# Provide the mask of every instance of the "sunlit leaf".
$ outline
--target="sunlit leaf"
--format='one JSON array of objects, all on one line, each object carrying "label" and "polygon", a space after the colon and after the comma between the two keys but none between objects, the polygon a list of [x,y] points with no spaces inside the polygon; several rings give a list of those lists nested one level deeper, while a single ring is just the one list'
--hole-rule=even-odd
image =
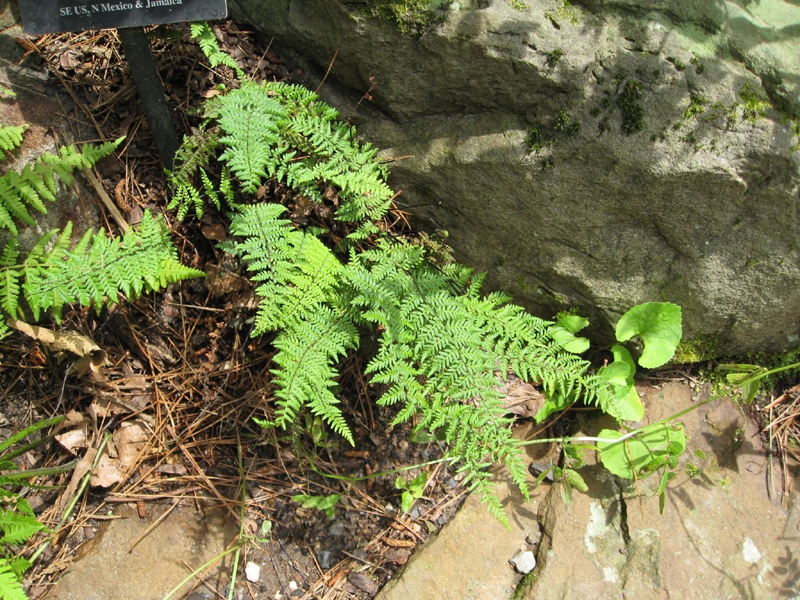
[{"label": "sunlit leaf", "polygon": [[[659,464],[665,459],[679,455],[684,451],[686,442],[684,430],[681,424],[665,425],[659,428],[643,432],[639,435],[619,441],[597,443],[603,465],[612,473],[626,479],[634,479],[634,468],[638,477],[646,476],[650,472],[646,469],[653,464]],[[598,437],[613,440],[623,437],[621,432],[606,429],[601,431]]]},{"label": "sunlit leaf", "polygon": [[682,336],[681,311],[679,306],[669,303],[646,303],[634,307],[624,314],[618,323],[616,329],[616,336],[618,341],[624,342],[639,335],[644,341],[645,349],[639,360],[641,366],[647,368],[657,368],[671,359]]},{"label": "sunlit leaf", "polygon": [[581,475],[572,469],[565,469],[565,475],[571,486],[575,487],[577,489],[582,492],[588,491],[588,487]]}]

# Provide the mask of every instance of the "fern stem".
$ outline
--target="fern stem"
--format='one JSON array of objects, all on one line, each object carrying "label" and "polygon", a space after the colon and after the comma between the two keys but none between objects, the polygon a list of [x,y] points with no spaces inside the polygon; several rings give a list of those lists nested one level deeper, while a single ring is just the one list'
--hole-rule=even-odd
[{"label": "fern stem", "polygon": [[[67,417],[63,416],[59,416],[51,419],[40,421],[26,428],[9,438],[0,445],[0,451],[2,451],[34,432],[38,431],[51,425],[55,425],[63,421]],[[0,459],[4,459],[9,458],[9,455],[3,455]]]},{"label": "fern stem", "polygon": [[59,474],[73,469],[80,461],[80,459],[76,459],[66,464],[56,467],[51,467],[25,470],[13,472],[1,475],[4,479],[13,480],[25,479],[38,476]]}]

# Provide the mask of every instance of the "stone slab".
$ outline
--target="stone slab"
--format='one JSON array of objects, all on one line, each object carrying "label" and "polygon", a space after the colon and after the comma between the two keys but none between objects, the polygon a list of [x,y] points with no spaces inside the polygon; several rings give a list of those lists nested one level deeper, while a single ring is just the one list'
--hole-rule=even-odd
[{"label": "stone slab", "polygon": [[447,524],[437,536],[428,541],[424,547],[417,549],[405,568],[384,586],[375,600],[495,600],[511,597],[522,576],[516,572],[509,562],[519,551],[529,548],[525,539],[532,535],[538,538],[539,527],[536,514],[539,503],[545,498],[545,486],[532,491],[531,503],[526,503],[524,497],[513,483],[503,478],[502,471],[498,475],[498,492],[509,519],[508,529],[490,515],[476,493],[470,495],[451,522]]},{"label": "stone slab", "polygon": [[[639,483],[643,498],[640,502],[635,485],[617,479],[595,462],[580,471],[589,486],[588,494],[575,494],[571,507],[563,506],[557,484],[538,512],[546,531],[539,552],[536,582],[527,598],[539,600],[635,598],[640,599],[701,600],[711,598],[719,600],[774,600],[784,598],[800,574],[792,564],[800,551],[797,531],[785,531],[789,514],[778,498],[768,495],[768,460],[755,425],[746,421],[741,410],[728,398],[704,406],[682,417],[688,440],[677,477],[667,488],[665,512],[659,515],[658,498],[651,496],[657,481],[647,479]],[[678,383],[647,391],[644,400],[650,421],[670,415],[697,402],[690,389]],[[585,430],[594,436],[605,423],[599,423]]]},{"label": "stone slab", "polygon": [[[224,551],[238,534],[238,526],[235,519],[223,510],[197,512],[181,506],[175,509],[131,550],[132,546],[170,506],[166,505],[148,505],[147,518],[140,519],[135,508],[122,506],[115,514],[121,518],[108,522],[103,529],[89,544],[81,558],[73,563],[45,598],[51,600],[151,600],[163,598],[193,571]],[[172,598],[183,598],[192,586],[187,584]],[[227,566],[232,556],[228,555],[218,564]],[[216,582],[217,569],[208,576],[209,581]]]}]

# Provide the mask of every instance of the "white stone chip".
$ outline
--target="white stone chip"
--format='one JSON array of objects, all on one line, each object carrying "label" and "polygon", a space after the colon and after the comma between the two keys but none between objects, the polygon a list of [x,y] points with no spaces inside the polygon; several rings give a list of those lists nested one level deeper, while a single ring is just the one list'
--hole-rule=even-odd
[{"label": "white stone chip", "polygon": [[258,582],[260,577],[260,565],[253,562],[247,562],[245,569],[245,573],[246,577],[249,582]]},{"label": "white stone chip", "polygon": [[757,563],[761,559],[762,555],[758,550],[755,545],[753,541],[749,538],[745,538],[743,546],[743,553],[745,561],[753,564]]},{"label": "white stone chip", "polygon": [[525,551],[519,553],[509,561],[513,564],[517,571],[523,574],[527,574],[535,568],[536,564],[536,560],[532,551]]}]

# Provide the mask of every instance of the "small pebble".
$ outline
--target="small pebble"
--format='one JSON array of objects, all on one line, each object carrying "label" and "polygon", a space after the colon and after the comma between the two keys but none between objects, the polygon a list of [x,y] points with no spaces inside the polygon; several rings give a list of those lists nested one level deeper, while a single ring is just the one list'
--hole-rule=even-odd
[{"label": "small pebble", "polygon": [[341,520],[336,520],[328,527],[328,535],[333,536],[340,536],[345,534],[347,530],[346,524]]},{"label": "small pebble", "polygon": [[356,549],[351,552],[352,556],[357,558],[362,561],[366,562],[369,560],[368,555],[366,552],[360,549]]},{"label": "small pebble", "polygon": [[517,571],[523,574],[527,574],[535,568],[536,564],[536,559],[532,551],[519,552],[515,557],[510,560],[511,564],[513,564]]},{"label": "small pebble", "polygon": [[326,570],[330,569],[332,565],[332,553],[327,550],[322,550],[317,553],[317,559],[320,565],[320,569]]},{"label": "small pebble", "polygon": [[294,591],[298,589],[298,586],[296,582],[292,580],[287,584],[290,590],[290,591]]},{"label": "small pebble", "polygon": [[260,577],[260,565],[253,562],[247,562],[245,569],[245,574],[248,581],[254,583],[258,581]]}]

